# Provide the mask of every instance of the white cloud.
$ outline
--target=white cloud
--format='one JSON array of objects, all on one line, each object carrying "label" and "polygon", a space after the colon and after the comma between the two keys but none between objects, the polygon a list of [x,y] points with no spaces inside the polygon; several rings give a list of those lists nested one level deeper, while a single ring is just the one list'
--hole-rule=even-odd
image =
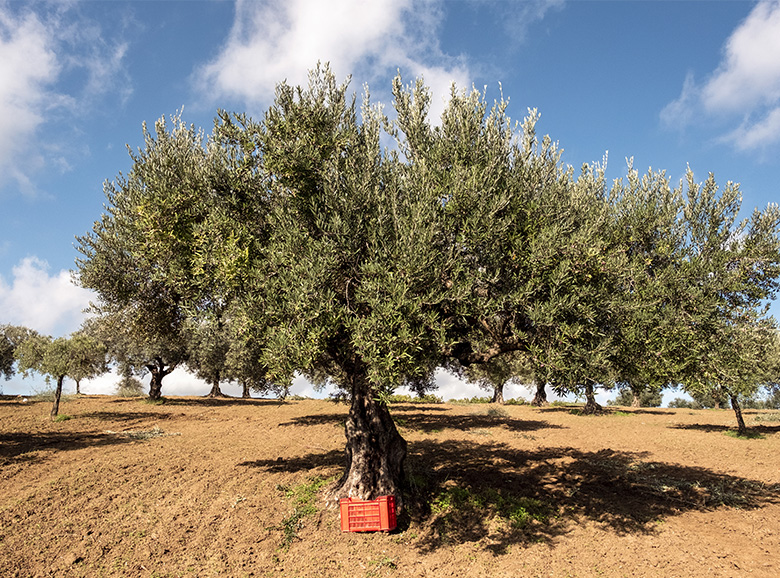
[{"label": "white cloud", "polygon": [[726,111],[741,111],[759,106],[775,104],[780,98],[780,1],[760,2],[740,26],[733,33],[725,45],[724,59],[720,66],[702,89],[702,102],[709,111],[717,112]]},{"label": "white cloud", "polygon": [[353,74],[353,89],[359,91],[363,84],[378,80],[383,83],[399,69],[406,75],[423,75],[435,94],[434,104],[447,94],[453,80],[461,87],[469,87],[470,75],[467,66],[457,58],[444,55],[439,47],[437,30],[443,17],[440,3],[408,0],[336,0],[325,2],[314,0],[270,0],[263,2],[239,0],[236,5],[235,21],[229,37],[216,58],[201,68],[197,75],[197,81],[205,94],[214,99],[224,97],[239,99],[251,105],[267,105],[272,101],[276,84],[283,80],[293,85],[306,84],[308,71],[318,62],[328,62],[339,80]]},{"label": "white cloud", "polygon": [[660,115],[662,121],[666,126],[687,125],[691,122],[696,106],[697,101],[700,97],[700,89],[697,87],[692,73],[687,73],[680,96],[675,100],[665,106]]},{"label": "white cloud", "polygon": [[88,306],[92,292],[74,285],[69,272],[64,270],[53,275],[49,274],[47,263],[35,257],[27,257],[12,269],[13,279],[8,282],[0,275],[0,310],[3,316],[0,322],[21,325],[34,329],[42,333],[58,336],[68,334],[78,329],[84,317],[83,310]]},{"label": "white cloud", "polygon": [[734,31],[725,43],[723,58],[719,66],[704,83],[697,85],[690,74],[686,78],[680,97],[666,106],[661,113],[661,120],[668,126],[684,126],[699,118],[705,121],[717,118],[741,125],[720,139],[743,151],[753,150],[780,142],[780,133],[778,129],[780,102],[780,0],[761,1]]},{"label": "white cloud", "polygon": [[512,41],[516,46],[525,42],[529,30],[534,23],[544,19],[548,12],[552,10],[561,10],[565,4],[565,0],[525,0],[521,2],[498,2],[497,4],[504,12],[504,18],[505,28],[508,32]]},{"label": "white cloud", "polygon": [[[78,13],[77,3],[35,4],[36,12],[25,7],[14,12],[15,4],[0,3],[0,180],[0,187],[11,180],[27,195],[36,191],[31,175],[47,161],[63,163],[63,158],[48,159],[49,150],[72,149],[72,143],[59,147],[50,134],[46,143],[37,142],[37,137],[46,123],[71,117],[75,119],[91,111],[96,99],[110,91],[118,91],[126,97],[129,83],[121,72],[127,46],[112,39],[106,40],[99,27]],[[63,166],[69,166],[66,159]]]},{"label": "white cloud", "polygon": [[749,151],[762,148],[780,140],[780,106],[772,110],[765,116],[758,121],[754,122],[745,122],[741,126],[724,137],[723,140],[733,144],[738,150],[745,151]]},{"label": "white cloud", "polygon": [[[29,140],[44,120],[44,114],[50,99],[48,93],[60,70],[50,37],[44,26],[36,16],[30,15],[16,19],[0,11],[0,168],[17,173],[14,161],[25,148]],[[15,173],[16,181],[24,181],[23,175]]]}]

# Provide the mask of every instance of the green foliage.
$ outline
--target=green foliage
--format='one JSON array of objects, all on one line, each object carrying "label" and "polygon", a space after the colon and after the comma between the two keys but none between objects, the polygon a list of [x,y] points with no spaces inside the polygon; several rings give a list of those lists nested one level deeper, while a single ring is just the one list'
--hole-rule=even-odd
[{"label": "green foliage", "polygon": [[[660,407],[662,403],[662,396],[660,391],[652,390],[643,390],[639,395],[639,407]],[[634,401],[634,394],[630,388],[625,388],[620,390],[618,396],[613,400],[607,401],[608,405],[619,406],[632,406]]]},{"label": "green foliage", "polygon": [[466,405],[467,404],[488,404],[492,402],[491,398],[487,397],[474,396],[470,398],[464,398],[454,399],[448,400],[449,403],[456,404]]},{"label": "green foliage", "polygon": [[380,574],[381,570],[385,568],[393,571],[397,569],[397,564],[394,558],[388,556],[384,556],[376,560],[370,560],[368,563],[368,570],[366,574],[367,577],[377,576]]},{"label": "green foliage", "polygon": [[683,398],[678,397],[669,402],[668,406],[669,408],[690,409],[704,409],[699,403],[694,400],[690,400]]},{"label": "green foliage", "polygon": [[131,376],[127,377],[123,377],[117,385],[115,394],[120,397],[139,397],[143,395],[143,385],[141,381],[134,377]]},{"label": "green foliage", "polygon": [[[15,373],[15,365],[18,357],[16,351],[25,340],[36,335],[37,333],[25,327],[4,324],[0,326],[0,374],[8,381]],[[3,391],[0,385],[0,393]]]},{"label": "green foliage", "polygon": [[490,407],[486,412],[486,416],[494,418],[502,418],[510,416],[507,411],[500,407]]},{"label": "green foliage", "polygon": [[57,423],[70,420],[73,417],[66,414],[58,414],[54,420]]},{"label": "green foliage", "polygon": [[[440,120],[428,119],[431,96],[421,80],[406,86],[399,75],[393,82],[393,121],[365,94],[361,107],[325,65],[316,67],[304,88],[279,84],[274,102],[258,122],[242,115],[221,112],[209,137],[175,117],[144,130],[144,144],[132,157],[132,170],[106,184],[107,212],[79,242],[79,282],[98,292],[96,330],[118,364],[152,373],[151,397],[160,396],[161,379],[178,364],[185,364],[216,385],[229,378],[258,390],[286,393],[295,374],[340,387],[339,396],[382,408],[400,385],[423,395],[432,388],[435,369],[444,366],[497,391],[510,379],[535,380],[561,393],[586,397],[585,413],[596,410],[595,389],[628,387],[639,394],[682,382],[689,395],[723,394],[741,418],[738,404],[780,380],[780,339],[764,304],[776,294],[780,272],[780,209],[773,205],[740,222],[740,187],[730,183],[720,190],[712,176],[699,184],[690,170],[675,188],[664,172],[638,173],[630,161],[624,178],[608,184],[604,164],[584,165],[579,172],[563,163],[557,142],[535,132],[539,114],[532,110],[520,124],[510,122],[504,99],[489,105],[481,92],[453,90]],[[347,431],[352,438],[395,439],[385,431],[360,431],[350,413]],[[393,138],[395,147],[382,148],[382,137]],[[363,427],[392,428],[390,419],[383,422]]]},{"label": "green foliage", "polygon": [[21,342],[15,351],[18,361],[19,370],[27,377],[32,371],[45,376],[47,384],[53,379],[57,382],[53,394],[52,419],[56,418],[62,393],[63,381],[66,376],[79,379],[96,376],[107,370],[105,350],[99,342],[81,332],[76,332],[69,338],[53,338],[49,336],[31,335]]},{"label": "green foliage", "polygon": [[464,366],[456,362],[449,363],[449,370],[470,383],[475,383],[481,388],[491,392],[493,402],[504,403],[503,392],[505,386],[510,383],[522,384],[533,380],[535,374],[532,368],[532,364],[527,355],[520,355],[518,351],[498,356],[484,363],[477,363]]},{"label": "green foliage", "polygon": [[413,396],[397,394],[394,394],[387,397],[387,403],[393,404],[394,403],[408,403],[431,404],[439,404],[443,403],[442,398],[433,394],[426,394],[422,396]]}]

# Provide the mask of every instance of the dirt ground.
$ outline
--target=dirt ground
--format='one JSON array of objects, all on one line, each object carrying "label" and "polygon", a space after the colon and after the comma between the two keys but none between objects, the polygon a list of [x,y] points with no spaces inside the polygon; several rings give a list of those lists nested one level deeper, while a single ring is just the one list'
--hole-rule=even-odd
[{"label": "dirt ground", "polygon": [[160,406],[133,399],[93,396],[67,400],[60,409],[72,419],[56,423],[49,422],[50,403],[0,398],[0,576],[242,576],[309,577],[550,576],[777,577],[780,573],[780,416],[777,412],[746,412],[747,422],[761,437],[743,440],[726,435],[734,422],[733,412],[665,409],[616,411],[597,417],[582,416],[568,407],[506,406],[498,409],[483,405],[394,405],[391,409],[410,448],[406,467],[411,487],[396,532],[371,534],[341,533],[338,509],[329,509],[316,497],[307,502],[305,491],[341,472],[346,406],[328,401],[213,400],[198,398],[170,398]]}]

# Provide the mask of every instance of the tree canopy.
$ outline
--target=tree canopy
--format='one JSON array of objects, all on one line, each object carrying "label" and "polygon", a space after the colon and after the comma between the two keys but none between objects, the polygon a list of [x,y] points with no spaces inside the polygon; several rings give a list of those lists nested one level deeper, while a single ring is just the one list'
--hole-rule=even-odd
[{"label": "tree canopy", "polygon": [[35,334],[23,340],[14,353],[18,360],[18,369],[26,375],[33,371],[43,375],[48,383],[52,378],[56,381],[54,400],[51,412],[51,420],[55,419],[58,414],[64,379],[69,376],[76,381],[100,375],[107,370],[105,348],[97,341],[85,334],[77,332],[68,338],[60,337],[56,338]]},{"label": "tree canopy", "polygon": [[144,127],[145,147],[133,154],[131,172],[106,185],[108,211],[80,241],[79,280],[100,295],[94,309],[106,319],[122,320],[118,349],[161,374],[184,362],[217,385],[222,377],[285,384],[298,372],[336,385],[348,395],[346,469],[332,496],[400,495],[406,447],[383,400],[404,383],[424,391],[437,367],[456,362],[463,368],[524,358],[538,381],[562,391],[584,393],[595,410],[594,388],[627,384],[638,392],[677,382],[691,388],[717,383],[738,397],[760,382],[752,368],[775,326],[762,304],[776,293],[780,268],[778,207],[771,206],[743,223],[736,221],[741,199],[734,184],[719,190],[712,177],[700,186],[689,170],[685,182],[673,189],[664,173],[649,171],[643,178],[629,165],[627,178],[608,185],[605,164],[583,165],[579,173],[563,163],[557,142],[536,135],[537,111],[517,125],[509,119],[505,100],[488,106],[482,93],[453,90],[439,124],[428,118],[430,94],[421,80],[406,86],[399,76],[393,83],[395,117],[391,120],[365,93],[361,107],[325,65],[311,72],[308,87],[278,86],[275,101],[259,122],[240,114],[220,113],[208,138],[174,117],[171,127],[164,119],[156,123],[154,136]]}]

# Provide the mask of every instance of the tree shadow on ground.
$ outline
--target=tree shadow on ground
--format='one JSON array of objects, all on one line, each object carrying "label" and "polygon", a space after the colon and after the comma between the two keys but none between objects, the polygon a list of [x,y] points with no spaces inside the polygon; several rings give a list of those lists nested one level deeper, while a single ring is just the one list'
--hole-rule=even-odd
[{"label": "tree shadow on ground", "polygon": [[[430,414],[423,411],[412,412],[407,410],[402,417],[396,415],[394,418],[398,426],[407,430],[430,433],[450,429],[465,431],[495,427],[501,427],[517,432],[525,432],[546,429],[562,429],[565,427],[544,421],[516,419],[511,417],[498,415],[494,416],[486,413],[460,414]],[[282,426],[307,426],[344,423],[346,419],[346,413],[332,413],[325,414],[302,416],[280,424]]]},{"label": "tree shadow on ground", "polygon": [[[692,430],[708,432],[718,432],[737,431],[736,423],[732,426],[725,425],[705,424],[675,424],[669,426],[670,428],[684,430]],[[760,425],[748,425],[748,433],[759,434],[772,434],[780,432],[780,425],[776,426]]]},{"label": "tree shadow on ground", "polygon": [[485,413],[446,415],[433,415],[420,412],[414,414],[410,413],[406,414],[399,420],[401,427],[411,430],[421,431],[427,433],[449,429],[468,431],[498,427],[505,428],[514,432],[527,432],[545,429],[564,429],[564,427],[544,421],[518,419],[510,417]]},{"label": "tree shadow on ground", "polygon": [[225,397],[202,397],[198,398],[186,397],[164,397],[163,402],[159,405],[172,406],[220,407],[231,406],[259,405],[257,406],[275,405],[282,405],[289,402],[277,399],[253,398],[246,398],[223,396]]},{"label": "tree shadow on ground", "polygon": [[476,543],[497,554],[505,553],[511,545],[545,541],[553,544],[556,537],[566,534],[580,520],[590,520],[618,534],[655,533],[657,524],[665,518],[691,511],[707,511],[724,505],[749,509],[780,502],[780,483],[770,487],[760,481],[720,474],[704,468],[642,460],[649,454],[606,449],[592,452],[569,448],[545,448],[534,451],[518,450],[504,444],[490,445],[465,441],[425,441],[411,442],[407,467],[413,491],[407,501],[407,523],[419,524],[424,529],[417,543],[420,551],[429,552],[455,544]]},{"label": "tree shadow on ground", "polygon": [[339,466],[345,465],[345,455],[343,450],[333,450],[320,454],[309,454],[297,457],[284,459],[283,458],[248,461],[237,464],[238,466],[260,468],[273,473],[284,472],[293,473],[316,468]]},{"label": "tree shadow on ground", "polygon": [[114,412],[108,411],[97,411],[78,414],[76,418],[85,418],[94,419],[102,421],[123,422],[140,421],[150,421],[171,419],[174,417],[172,413],[166,412],[159,412],[151,413],[147,412],[119,411]]},{"label": "tree shadow on ground", "polygon": [[134,440],[101,432],[13,432],[11,433],[0,433],[0,465],[21,461],[37,461],[46,457],[36,453],[43,451],[69,451],[92,447],[125,444]]},{"label": "tree shadow on ground", "polygon": [[439,405],[429,404],[403,403],[392,403],[388,405],[391,412],[400,411],[416,411],[444,412],[451,411],[451,408],[438,406]]},{"label": "tree shadow on ground", "polygon": [[621,414],[640,414],[663,415],[674,415],[676,412],[652,408],[635,408],[615,406],[610,406],[604,407],[596,414],[582,414],[583,405],[571,405],[569,406],[549,406],[537,408],[539,412],[548,413],[567,413],[573,415],[582,415],[585,417],[594,417],[614,415],[619,412]]},{"label": "tree shadow on ground", "polygon": [[642,414],[657,415],[674,415],[675,411],[670,411],[658,408],[638,408],[614,406],[609,406],[603,409],[607,415],[617,413],[624,413],[642,415]]}]

